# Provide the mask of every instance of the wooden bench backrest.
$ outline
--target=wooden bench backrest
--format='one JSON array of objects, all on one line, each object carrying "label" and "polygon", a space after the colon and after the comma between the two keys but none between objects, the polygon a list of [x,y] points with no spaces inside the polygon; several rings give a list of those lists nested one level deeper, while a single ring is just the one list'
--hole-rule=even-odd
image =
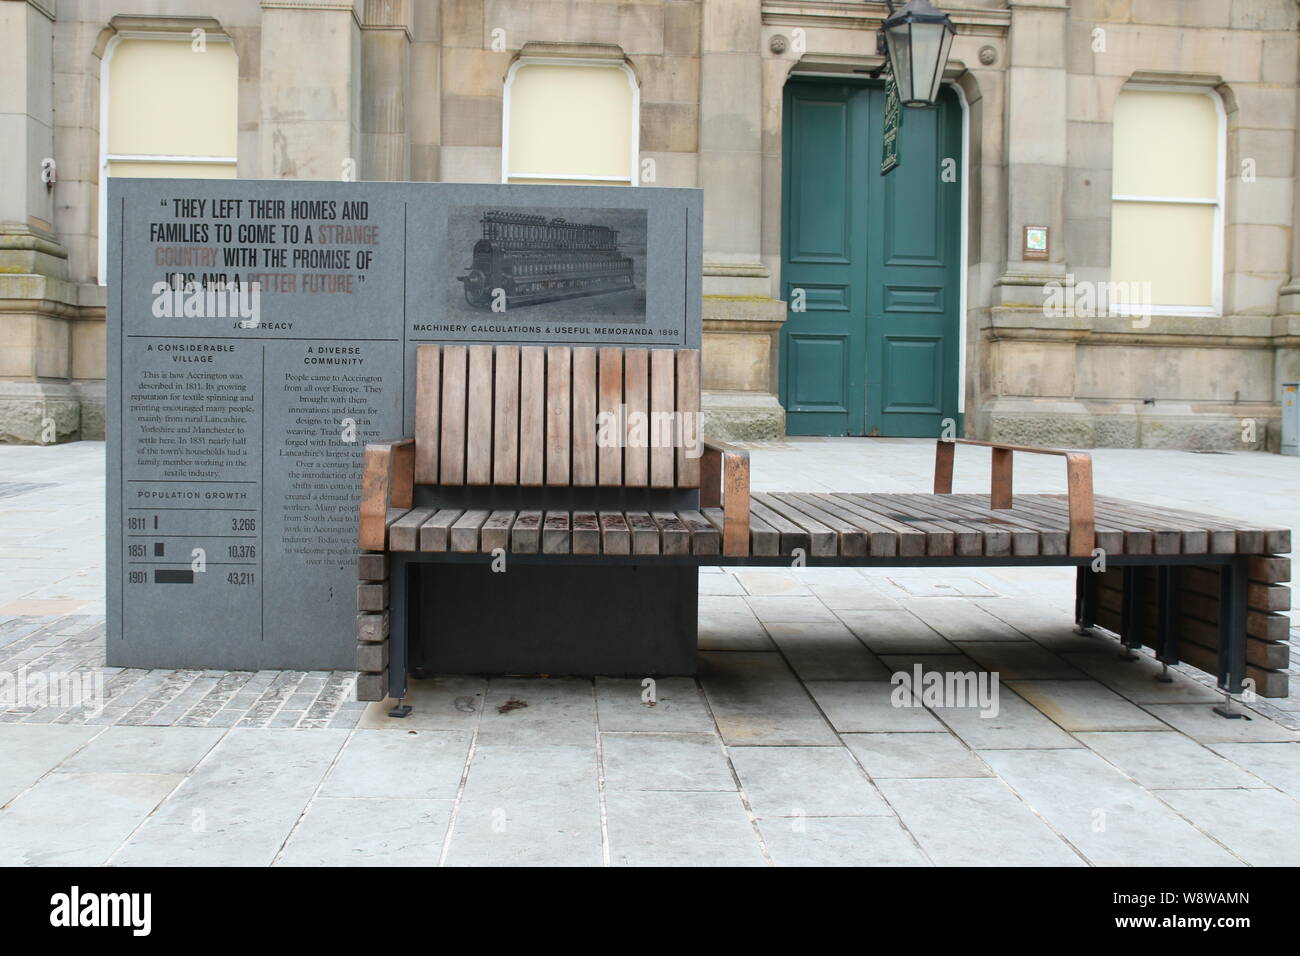
[{"label": "wooden bench backrest", "polygon": [[[699,350],[572,346],[465,345],[420,345],[417,350],[417,392],[415,426],[415,483],[448,486],[611,486],[635,488],[699,488],[699,460],[700,356]],[[598,441],[603,420],[607,439],[617,421],[625,439],[617,444]],[[664,443],[664,427],[679,438],[671,444]],[[661,430],[650,439],[654,424]]]}]

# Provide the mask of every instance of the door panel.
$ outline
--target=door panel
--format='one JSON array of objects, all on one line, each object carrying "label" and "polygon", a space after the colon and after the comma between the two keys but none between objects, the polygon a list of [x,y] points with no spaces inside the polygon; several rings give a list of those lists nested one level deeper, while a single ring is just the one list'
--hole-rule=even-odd
[{"label": "door panel", "polygon": [[782,333],[781,392],[789,434],[931,436],[939,434],[944,417],[956,418],[960,231],[960,182],[942,182],[942,160],[961,158],[960,110],[954,94],[947,88],[934,110],[907,109],[902,129],[901,166],[885,178],[879,175],[884,94],[880,84],[809,79],[786,84],[783,141],[783,295],[791,307]]},{"label": "door panel", "polygon": [[791,434],[826,435],[861,434],[863,429],[866,348],[865,325],[867,286],[862,264],[866,248],[865,196],[858,167],[867,160],[865,119],[870,105],[858,95],[862,89],[854,84],[816,83],[787,86],[784,141],[783,296],[791,306],[802,300],[804,312],[790,311],[781,336],[781,400],[787,411],[787,431]]}]

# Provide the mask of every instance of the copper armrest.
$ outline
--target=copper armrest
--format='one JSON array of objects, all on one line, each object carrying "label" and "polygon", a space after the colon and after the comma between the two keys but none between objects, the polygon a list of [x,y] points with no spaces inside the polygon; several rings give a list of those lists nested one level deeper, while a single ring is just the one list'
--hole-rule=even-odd
[{"label": "copper armrest", "polygon": [[750,492],[748,452],[725,443],[706,441],[701,459],[701,507],[722,507],[723,514],[722,554],[726,556],[747,556],[749,552],[749,504]]},{"label": "copper armrest", "polygon": [[389,507],[406,509],[412,507],[414,470],[415,439],[409,438],[367,444],[364,453],[364,463],[359,514],[359,548],[369,551],[383,551],[386,547],[387,515]]},{"label": "copper armrest", "polygon": [[992,473],[989,505],[993,509],[1010,509],[1012,505],[1012,468],[1013,452],[1019,452],[1060,456],[1066,458],[1067,476],[1067,506],[1069,518],[1069,555],[1078,557],[1091,556],[1095,545],[1095,511],[1092,476],[1091,457],[1088,453],[993,443],[967,439],[939,439],[937,443],[934,485],[934,494],[951,494],[955,451],[956,444],[983,446],[992,449]]}]

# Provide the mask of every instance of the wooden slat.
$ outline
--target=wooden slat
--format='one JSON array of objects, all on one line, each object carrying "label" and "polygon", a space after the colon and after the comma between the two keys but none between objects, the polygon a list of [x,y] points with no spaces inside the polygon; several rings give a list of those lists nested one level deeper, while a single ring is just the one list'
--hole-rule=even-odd
[{"label": "wooden slat", "polygon": [[886,504],[873,501],[872,496],[859,494],[835,494],[851,509],[863,516],[897,532],[899,556],[952,556],[955,550],[954,533],[947,527],[901,514],[894,508]]},{"label": "wooden slat", "polygon": [[778,553],[782,555],[791,555],[797,549],[802,549],[806,555],[811,547],[811,537],[808,531],[751,495],[750,508],[751,524],[757,519],[772,528],[778,537]]},{"label": "wooden slat", "polygon": [[[1123,537],[1122,547],[1118,549],[1104,549],[1111,553],[1121,553],[1133,555],[1153,555],[1153,537],[1149,528],[1141,526],[1118,515],[1113,511],[1097,505],[1096,524],[1098,528],[1105,528],[1119,531]],[[1030,506],[1038,511],[1068,516],[1067,500],[1062,496],[1044,494],[1033,496]]]},{"label": "wooden slat", "polygon": [[972,521],[959,520],[937,504],[947,496],[872,494],[873,502],[883,507],[893,507],[897,514],[907,515],[908,519],[928,523],[952,533],[954,553],[959,556],[977,556],[985,554],[986,546],[991,547],[993,555],[1009,554],[1011,549],[1010,535],[1000,529],[996,534],[988,535]]},{"label": "wooden slat", "polygon": [[758,517],[751,511],[750,518],[751,554],[757,556],[777,556],[780,552],[780,537],[778,532],[763,519]]},{"label": "wooden slat", "polygon": [[387,579],[389,563],[387,554],[383,552],[359,553],[357,566],[358,570],[358,579],[362,581],[378,581]]},{"label": "wooden slat", "polygon": [[688,488],[700,487],[699,455],[702,450],[702,436],[700,432],[700,354],[698,350],[681,349],[676,351],[675,385],[676,389],[676,403],[682,441],[676,451],[677,475],[677,486]]},{"label": "wooden slat", "polygon": [[838,535],[835,530],[807,514],[794,505],[773,494],[757,493],[752,496],[751,501],[757,501],[807,532],[809,539],[808,554],[819,556],[835,556],[838,548]]},{"label": "wooden slat", "polygon": [[719,533],[698,510],[677,511],[677,516],[691,534],[691,553],[698,555],[719,555],[721,548],[721,538]]},{"label": "wooden slat", "polygon": [[357,585],[357,611],[362,612],[382,612],[388,607],[389,593],[389,581],[377,583],[362,583]]},{"label": "wooden slat", "polygon": [[561,486],[570,484],[571,428],[572,405],[571,386],[571,348],[563,346],[552,346],[547,348],[546,400],[546,455],[545,468],[547,485]]},{"label": "wooden slat", "polygon": [[420,528],[419,539],[420,550],[427,552],[445,552],[449,550],[449,536],[450,528],[463,512],[462,509],[440,509],[427,519]]},{"label": "wooden slat", "polygon": [[600,430],[601,440],[596,450],[598,483],[602,486],[617,486],[622,484],[622,449],[619,445],[619,430],[618,426],[620,405],[623,400],[623,353],[621,348],[603,346],[599,351],[598,418],[607,424]]},{"label": "wooden slat", "polygon": [[690,553],[690,531],[682,521],[674,514],[670,512],[654,512],[652,516],[660,530],[661,548],[663,555],[685,555]]},{"label": "wooden slat", "polygon": [[624,438],[623,486],[645,488],[649,483],[649,351],[641,348],[631,348],[624,351],[624,402],[627,418]]},{"label": "wooden slat", "polygon": [[541,549],[543,554],[566,554],[570,552],[571,545],[570,524],[570,516],[568,511],[553,511],[546,514],[542,532],[542,544]]},{"label": "wooden slat", "polygon": [[573,395],[571,481],[574,486],[589,487],[596,485],[597,386],[597,364],[595,347],[574,347],[572,357],[572,387]]},{"label": "wooden slat", "polygon": [[835,532],[837,541],[837,553],[844,556],[866,556],[870,549],[869,537],[865,531],[847,516],[845,510],[832,499],[826,499],[821,496],[793,493],[780,493],[772,496],[791,508],[797,510]]},{"label": "wooden slat", "polygon": [[465,468],[465,443],[468,352],[466,347],[457,345],[444,347],[442,373],[439,484],[457,486],[464,484]]},{"label": "wooden slat", "polygon": [[415,481],[420,484],[437,484],[439,479],[440,435],[440,394],[441,348],[435,344],[417,345],[416,355],[415,458]]},{"label": "wooden slat", "polygon": [[625,514],[627,523],[631,533],[632,553],[640,555],[655,555],[660,553],[660,541],[659,528],[648,512],[630,511]]},{"label": "wooden slat", "polygon": [[624,515],[619,512],[600,512],[598,517],[600,526],[602,553],[606,554],[625,555],[630,553],[630,532]]},{"label": "wooden slat", "polygon": [[[1051,529],[1064,531],[1068,542],[1070,527],[1068,515],[1057,510],[1042,507],[1039,495],[1019,495],[1015,500],[1012,512],[1025,515],[1027,519]],[[1121,529],[1111,527],[1102,520],[1096,520],[1094,531],[1094,546],[1109,554],[1124,554],[1125,532]],[[970,500],[980,507],[987,507],[987,499],[978,495],[959,495],[958,497]]]},{"label": "wooden slat", "polygon": [[573,554],[590,555],[600,554],[600,529],[597,516],[594,512],[586,511],[576,511],[571,514],[572,530],[571,549]]},{"label": "wooden slat", "polygon": [[486,510],[467,510],[451,525],[449,541],[451,551],[463,553],[475,553],[479,551],[479,531],[482,526],[489,516],[490,512]]},{"label": "wooden slat", "polygon": [[546,397],[545,386],[545,348],[538,346],[526,346],[521,348],[519,485],[524,486],[541,486],[544,482],[544,457]]},{"label": "wooden slat", "polygon": [[674,479],[675,448],[673,443],[675,434],[675,353],[668,349],[652,349],[649,358],[650,382],[650,426],[649,481],[651,487],[660,488],[672,487]]},{"label": "wooden slat", "polygon": [[493,429],[493,480],[496,485],[513,486],[518,484],[519,430],[519,392],[520,360],[519,347],[514,345],[497,346],[495,360],[495,382],[494,397],[495,407]]},{"label": "wooden slat", "polygon": [[511,551],[515,553],[537,553],[539,549],[542,518],[542,511],[520,511],[511,530]]},{"label": "wooden slat", "polygon": [[390,525],[388,533],[389,545],[389,550],[400,552],[412,552],[418,550],[420,527],[434,514],[435,508],[414,508],[401,518]]},{"label": "wooden slat", "polygon": [[508,551],[510,546],[510,531],[516,516],[516,512],[512,510],[497,510],[492,512],[484,523],[480,531],[480,550],[485,553],[491,553],[499,549]]},{"label": "wooden slat", "polygon": [[1276,556],[1251,556],[1248,560],[1248,576],[1250,580],[1265,583],[1282,583],[1291,581],[1291,558]]},{"label": "wooden slat", "polygon": [[467,419],[466,448],[466,485],[487,485],[493,482],[492,457],[493,435],[493,348],[489,345],[474,345],[469,348],[469,364],[466,405]]},{"label": "wooden slat", "polygon": [[[987,500],[983,496],[961,495],[947,495],[942,497],[945,509],[965,516],[977,522],[990,524],[996,527],[1006,526],[1012,537],[1012,553],[1017,555],[1038,553],[1051,556],[1062,556],[1068,554],[1068,522],[1058,526],[1049,524],[1040,519],[1036,519],[1017,507],[995,511],[989,508]],[[1035,550],[1026,550],[1027,544],[1017,537],[1023,530],[1033,534]]]}]

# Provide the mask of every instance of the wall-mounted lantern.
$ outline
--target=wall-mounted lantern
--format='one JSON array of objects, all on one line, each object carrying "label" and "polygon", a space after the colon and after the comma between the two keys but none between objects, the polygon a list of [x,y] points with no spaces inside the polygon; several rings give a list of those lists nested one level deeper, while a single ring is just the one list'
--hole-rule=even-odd
[{"label": "wall-mounted lantern", "polygon": [[930,107],[936,102],[955,31],[955,27],[949,17],[926,0],[909,0],[899,9],[895,9],[893,0],[887,0],[890,14],[883,24],[880,32],[902,105],[909,107]]}]

